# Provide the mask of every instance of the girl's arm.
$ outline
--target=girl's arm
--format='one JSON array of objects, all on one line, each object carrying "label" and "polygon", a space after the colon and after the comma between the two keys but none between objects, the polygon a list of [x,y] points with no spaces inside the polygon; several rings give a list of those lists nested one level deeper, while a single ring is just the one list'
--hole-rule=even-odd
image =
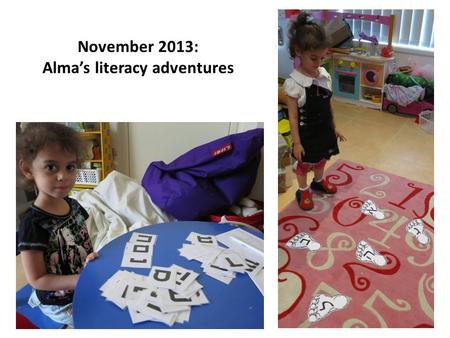
[{"label": "girl's arm", "polygon": [[332,120],[333,129],[334,129],[336,136],[339,141],[345,141],[347,140],[345,136],[339,132],[336,128],[334,113],[333,105],[331,104],[330,104]]},{"label": "girl's arm", "polygon": [[298,125],[298,112],[297,99],[289,96],[287,98],[288,111],[291,134],[293,141],[293,154],[297,160],[301,161],[301,155],[304,154],[304,150],[301,141]]},{"label": "girl's arm", "polygon": [[50,291],[67,290],[74,290],[79,278],[79,274],[67,275],[56,275],[47,273],[44,260],[43,253],[42,251],[34,250],[25,250],[21,252],[21,257],[22,263],[27,280],[34,289]]},{"label": "girl's arm", "polygon": [[336,130],[335,118],[334,109],[332,102],[330,102],[330,108],[331,112],[332,120],[333,129]]}]

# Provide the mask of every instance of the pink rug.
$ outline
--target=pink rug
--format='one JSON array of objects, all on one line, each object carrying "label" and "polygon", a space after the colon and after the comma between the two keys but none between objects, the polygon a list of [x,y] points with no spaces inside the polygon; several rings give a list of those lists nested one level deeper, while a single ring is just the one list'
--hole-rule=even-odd
[{"label": "pink rug", "polygon": [[[433,257],[434,221],[433,187],[392,174],[347,161],[337,161],[324,175],[339,187],[335,196],[313,193],[315,208],[308,212],[300,210],[295,200],[285,209],[279,213],[279,263],[278,276],[279,298],[279,327],[386,327],[409,328],[434,326],[434,261]],[[347,306],[340,308],[324,301],[321,310],[326,311],[326,306],[335,309],[317,321],[309,321],[309,310],[313,295],[324,294],[330,297],[340,294],[347,297]],[[386,265],[379,266],[358,260],[355,255],[359,241],[365,241],[385,258]],[[305,231],[322,246],[316,251],[286,248],[285,244],[292,236]],[[420,244],[414,236],[406,231],[405,227],[412,219],[422,219],[430,241],[426,244]],[[373,201],[386,217],[381,220],[362,214],[360,208],[367,199]]]}]

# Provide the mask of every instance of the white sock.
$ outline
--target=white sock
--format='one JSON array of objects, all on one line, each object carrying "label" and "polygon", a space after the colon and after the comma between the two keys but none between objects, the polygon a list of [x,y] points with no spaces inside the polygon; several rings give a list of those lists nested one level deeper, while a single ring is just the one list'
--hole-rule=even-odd
[{"label": "white sock", "polygon": [[303,188],[299,187],[300,192],[301,191],[305,191],[309,190],[309,186],[307,184],[307,186]]},{"label": "white sock", "polygon": [[323,180],[323,176],[321,176],[320,179],[313,178],[314,181],[318,183],[322,181]]}]

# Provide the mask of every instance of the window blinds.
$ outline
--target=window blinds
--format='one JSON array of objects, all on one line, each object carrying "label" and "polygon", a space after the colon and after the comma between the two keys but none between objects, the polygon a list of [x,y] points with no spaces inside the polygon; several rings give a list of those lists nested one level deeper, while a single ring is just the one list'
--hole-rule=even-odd
[{"label": "window blinds", "polygon": [[[393,33],[393,44],[402,45],[408,45],[411,47],[416,47],[434,49],[434,9],[394,10],[384,9],[382,10],[341,10],[339,11],[361,14],[367,14],[387,16],[393,14],[395,15],[395,25]],[[381,43],[387,43],[388,33],[388,27],[377,23],[373,23],[362,20],[347,20],[352,29],[355,39],[358,39],[360,31],[370,36],[376,35],[378,39]]]}]

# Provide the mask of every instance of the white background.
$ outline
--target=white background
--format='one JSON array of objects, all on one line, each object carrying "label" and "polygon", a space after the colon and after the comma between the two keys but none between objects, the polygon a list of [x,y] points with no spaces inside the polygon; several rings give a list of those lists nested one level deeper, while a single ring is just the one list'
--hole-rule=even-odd
[{"label": "white background", "polygon": [[[15,188],[15,121],[71,121],[200,121],[204,122],[243,121],[263,121],[265,130],[265,249],[266,253],[265,282],[265,330],[261,332],[220,330],[166,331],[151,332],[139,330],[132,335],[136,337],[161,336],[217,337],[244,336],[272,337],[329,336],[343,335],[357,337],[363,335],[371,337],[390,336],[443,336],[448,330],[450,312],[448,308],[449,281],[448,242],[450,238],[446,196],[450,190],[445,162],[449,159],[447,131],[449,125],[447,104],[449,76],[448,67],[448,24],[444,5],[438,5],[436,1],[340,1],[337,5],[335,1],[230,0],[134,1],[1,1],[0,14],[0,79],[1,83],[0,104],[3,129],[1,135],[4,154],[1,169],[3,184],[1,197],[4,237],[2,248],[3,259],[2,282],[1,329],[6,337],[40,335],[47,337],[105,335],[118,337],[128,333],[122,331],[94,332],[71,330],[44,332],[14,330],[14,285],[15,265],[12,255],[14,251],[14,200],[11,195]],[[362,330],[277,329],[277,115],[277,8],[365,8],[376,7],[401,8],[406,5],[410,8],[435,8],[436,27],[435,32],[436,119],[435,124],[436,148],[435,203],[436,241],[435,330],[386,330],[370,329]],[[167,60],[175,63],[234,64],[236,73],[229,75],[166,75],[145,77],[125,75],[42,75],[44,62],[55,60],[61,63],[77,63],[82,60],[91,63],[97,59],[118,63],[162,63]],[[199,52],[195,54],[107,54],[91,55],[77,53],[77,43],[79,39],[95,42],[123,42],[132,39],[139,42],[154,42],[160,40],[192,40],[199,44]]]}]

